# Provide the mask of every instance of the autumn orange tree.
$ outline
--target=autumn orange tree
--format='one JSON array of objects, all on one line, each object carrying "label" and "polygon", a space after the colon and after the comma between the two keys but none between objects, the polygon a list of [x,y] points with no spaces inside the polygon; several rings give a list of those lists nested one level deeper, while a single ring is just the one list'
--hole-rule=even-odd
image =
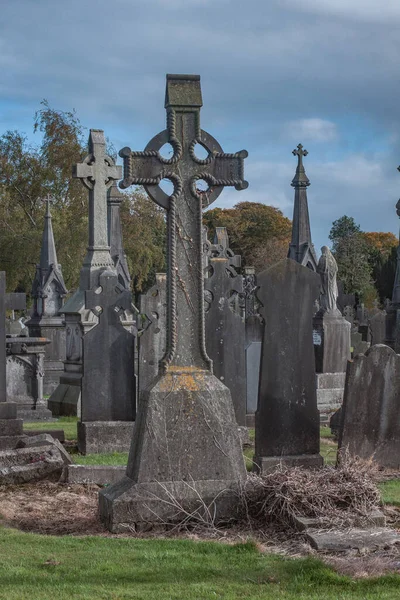
[{"label": "autumn orange tree", "polygon": [[203,215],[203,220],[208,229],[208,237],[212,242],[216,227],[226,227],[230,242],[231,249],[242,256],[244,263],[255,267],[257,271],[262,270],[281,259],[286,257],[291,235],[291,221],[277,208],[260,203],[252,202],[240,202],[232,208],[225,209],[217,208],[207,211]]}]

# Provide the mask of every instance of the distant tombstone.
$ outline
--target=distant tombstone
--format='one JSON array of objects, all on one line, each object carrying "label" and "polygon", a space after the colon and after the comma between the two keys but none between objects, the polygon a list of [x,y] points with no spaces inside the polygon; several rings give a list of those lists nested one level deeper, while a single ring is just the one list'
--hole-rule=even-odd
[{"label": "distant tombstone", "polygon": [[6,294],[6,275],[4,271],[0,271],[0,450],[15,447],[23,433],[23,423],[22,419],[17,418],[17,404],[7,400],[6,371],[6,333],[5,328],[6,314],[6,310],[22,310],[26,308],[26,298],[25,294]]},{"label": "distant tombstone", "polygon": [[237,273],[235,267],[240,267],[240,257],[233,254],[229,247],[229,241],[226,228],[217,227],[214,242],[211,246],[211,253],[208,263],[208,276],[205,280],[205,332],[207,352],[213,362],[213,371],[216,377],[227,386],[231,393],[237,422],[241,426],[246,426],[246,367],[244,342],[245,338],[245,325],[244,316],[240,313],[239,296],[243,294],[243,277]]},{"label": "distant tombstone", "polygon": [[344,399],[341,419],[342,426],[339,438],[339,450],[349,450],[351,455],[358,456],[366,460],[372,459],[382,467],[400,469],[400,421],[399,417],[400,395],[400,356],[387,346],[381,345],[374,345],[365,354],[355,357],[348,366]]},{"label": "distant tombstone", "polygon": [[315,379],[315,360],[313,348],[312,318],[314,301],[318,298],[320,287],[320,278],[318,274],[290,259],[285,259],[261,273],[258,278],[260,300],[263,306],[262,313],[265,319],[265,326],[261,367],[260,392],[255,420],[256,432],[254,461],[257,468],[262,474],[272,470],[281,463],[292,466],[320,467],[324,462],[319,453],[319,416],[317,406]]},{"label": "distant tombstone", "polygon": [[246,342],[245,340],[246,354],[246,374],[247,396],[247,425],[254,427],[254,415],[257,409],[259,382],[260,377],[261,357],[262,344],[264,325],[260,312],[261,305],[257,295],[259,287],[257,283],[257,278],[254,267],[245,267],[243,276],[244,284],[245,314]]},{"label": "distant tombstone", "polygon": [[[129,422],[126,428],[127,436],[131,436],[133,427],[130,422],[135,420],[134,353],[134,338],[122,325],[119,312],[130,307],[131,299],[130,293],[119,284],[117,274],[112,270],[104,270],[99,277],[99,287],[85,294],[85,305],[97,315],[100,322],[83,337],[83,359],[84,369],[82,381],[82,411],[81,420],[78,424],[78,447],[83,454],[93,452],[91,445],[101,448],[101,441],[97,442],[91,430],[93,422]],[[117,439],[113,449],[117,450]],[[124,447],[130,444],[124,440]],[[100,437],[103,429],[100,425]]]},{"label": "distant tombstone", "polygon": [[371,346],[377,344],[384,344],[385,340],[386,330],[386,311],[379,310],[369,318],[369,326],[371,337]]},{"label": "distant tombstone", "polygon": [[149,387],[155,380],[159,372],[159,364],[165,353],[166,345],[166,274],[162,273],[156,273],[156,282],[145,294],[141,294],[139,300],[139,312],[142,318],[142,330],[139,337],[139,402],[141,392]]},{"label": "distant tombstone", "polygon": [[364,341],[361,333],[355,330],[351,332],[351,353],[352,357],[353,357],[366,352],[370,346],[370,342]]},{"label": "distant tombstone", "polygon": [[347,305],[346,305],[343,310],[343,315],[346,320],[353,326],[355,317],[354,310],[353,306]]}]

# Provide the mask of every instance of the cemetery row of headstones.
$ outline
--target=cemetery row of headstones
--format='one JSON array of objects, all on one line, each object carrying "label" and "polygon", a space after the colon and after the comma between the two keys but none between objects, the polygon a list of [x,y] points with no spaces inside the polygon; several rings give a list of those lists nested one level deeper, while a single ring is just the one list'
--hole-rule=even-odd
[{"label": "cemetery row of headstones", "polygon": [[[315,467],[320,465],[317,390],[327,403],[343,389],[346,365],[350,356],[350,324],[338,309],[337,264],[326,246],[318,262],[312,245],[306,191],[309,184],[302,161],[307,152],[301,145],[293,152],[299,161],[292,184],[295,189],[293,231],[288,257],[257,276],[249,266],[240,274],[240,258],[231,252],[225,228],[217,228],[214,243],[210,243],[202,226],[202,210],[211,204],[227,185],[244,190],[243,163],[246,151],[226,155],[216,140],[200,128],[201,93],[199,76],[167,76],[166,105],[168,126],[139,153],[124,147],[119,154],[124,160],[124,177],[120,187],[143,185],[150,198],[167,211],[167,274],[159,274],[152,289],[140,299],[140,320],[129,290],[130,279],[123,248],[119,215],[120,193],[114,183],[121,178],[121,170],[106,153],[103,131],[90,131],[88,156],[73,172],[89,190],[89,244],[80,275],[79,288],[61,308],[66,291],[55,252],[48,201],[42,251],[34,285],[35,308],[30,326],[53,341],[58,332],[65,337],[65,356],[47,354],[48,372],[63,369],[48,405],[56,415],[80,412],[77,441],[82,453],[126,449],[132,441],[126,478],[100,494],[101,517],[114,532],[126,525],[168,519],[172,509],[167,499],[173,497],[191,507],[200,494],[206,503],[217,496],[220,516],[229,513],[235,492],[245,476],[237,424],[245,426],[249,407],[256,408],[255,467],[263,473],[282,463]],[[374,346],[365,362],[364,384],[369,386],[371,368],[380,373],[388,390],[397,371],[396,359],[389,358],[383,373],[379,359],[381,346]],[[352,381],[360,377],[357,358],[347,372],[343,419],[352,414]],[[4,329],[4,310],[21,306],[1,290],[0,321]],[[21,424],[12,408],[7,408],[8,430],[18,434]],[[169,179],[175,186],[169,197],[159,186],[161,179]],[[165,160],[158,151],[168,141],[175,153]],[[206,160],[196,157],[196,143],[209,151]],[[197,180],[205,180],[209,187],[205,191],[197,187]],[[393,414],[382,405],[387,399],[375,401],[385,414]],[[387,428],[382,427],[377,437],[387,439]],[[342,420],[342,445],[348,430]],[[398,430],[392,427],[390,435],[397,441]],[[60,324],[60,312],[65,316],[65,331]],[[395,293],[387,314],[396,307]],[[38,390],[36,400],[43,398],[43,390]],[[5,354],[0,361],[5,369]]]}]

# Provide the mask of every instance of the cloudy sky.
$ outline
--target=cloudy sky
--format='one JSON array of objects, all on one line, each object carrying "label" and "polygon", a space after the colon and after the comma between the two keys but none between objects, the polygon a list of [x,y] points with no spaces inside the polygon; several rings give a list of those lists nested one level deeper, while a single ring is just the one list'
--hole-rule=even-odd
[{"label": "cloudy sky", "polygon": [[2,0],[1,7],[0,40],[0,134],[10,128],[25,131],[33,141],[33,115],[44,97],[55,109],[75,110],[84,126],[103,129],[117,149],[127,145],[141,151],[150,138],[165,127],[164,98],[165,73],[200,73],[203,93],[202,128],[213,134],[227,153],[247,148],[246,175],[250,187],[245,191],[225,190],[215,205],[229,207],[239,201],[258,201],[279,207],[287,216],[292,217],[293,189],[289,186],[297,163],[291,152],[300,141],[309,152],[304,164],[311,183],[308,194],[313,240],[317,248],[327,242],[332,221],[345,214],[352,215],[365,231],[399,231],[394,207],[400,195],[400,175],[396,169],[400,162],[400,36],[400,0],[264,0],[24,0]]}]

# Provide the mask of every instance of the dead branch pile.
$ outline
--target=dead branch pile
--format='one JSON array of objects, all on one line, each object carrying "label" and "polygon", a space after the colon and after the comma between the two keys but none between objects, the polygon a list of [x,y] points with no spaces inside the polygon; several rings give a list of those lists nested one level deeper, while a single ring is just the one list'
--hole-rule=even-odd
[{"label": "dead branch pile", "polygon": [[248,524],[253,528],[261,529],[273,523],[278,523],[285,527],[292,527],[296,516],[316,518],[321,527],[341,526],[346,527],[362,523],[380,503],[380,493],[372,479],[371,465],[359,459],[342,456],[340,464],[337,468],[327,466],[319,470],[309,470],[297,467],[293,468],[281,468],[265,476],[250,475],[242,491],[241,500],[241,521]]}]

